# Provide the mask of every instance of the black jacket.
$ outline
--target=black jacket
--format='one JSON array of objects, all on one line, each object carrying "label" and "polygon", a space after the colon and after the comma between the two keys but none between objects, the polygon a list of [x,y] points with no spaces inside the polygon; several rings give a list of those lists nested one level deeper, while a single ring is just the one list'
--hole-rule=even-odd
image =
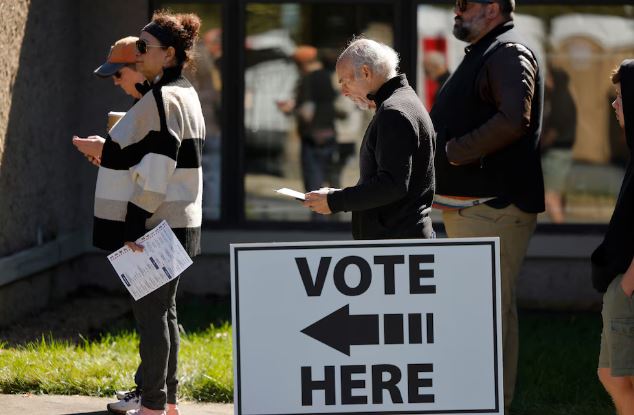
[{"label": "black jacket", "polygon": [[626,60],[621,65],[619,70],[626,139],[627,145],[630,152],[630,160],[627,165],[625,174],[614,211],[609,224],[608,229],[603,241],[591,256],[592,268],[592,279],[594,288],[601,292],[605,292],[610,283],[617,275],[625,272],[630,265],[634,256],[634,173],[632,163],[632,152],[634,144],[634,60]]},{"label": "black jacket", "polygon": [[496,27],[476,43],[468,47],[464,59],[441,89],[430,114],[438,135],[438,148],[435,161],[437,186],[436,191],[439,195],[478,197],[495,197],[506,204],[513,203],[523,211],[535,213],[544,211],[544,190],[539,148],[543,97],[543,84],[536,59],[510,21]]},{"label": "black jacket", "polygon": [[353,238],[357,239],[430,238],[433,232],[429,215],[434,193],[434,166],[435,134],[430,117],[404,75],[400,75],[387,81],[377,92],[373,99],[376,105],[376,112],[365,133],[360,150],[360,178],[357,185],[328,195],[328,205],[333,212],[352,211]]},{"label": "black jacket", "polygon": [[298,83],[296,103],[296,107],[299,108],[306,103],[312,103],[314,106],[314,115],[310,121],[306,120],[302,117],[298,115],[297,119],[299,134],[303,140],[307,140],[312,144],[320,144],[318,137],[320,131],[331,131],[331,137],[335,136],[335,124],[336,112],[334,103],[337,95],[332,83],[332,72],[326,69],[318,69],[303,76]]}]

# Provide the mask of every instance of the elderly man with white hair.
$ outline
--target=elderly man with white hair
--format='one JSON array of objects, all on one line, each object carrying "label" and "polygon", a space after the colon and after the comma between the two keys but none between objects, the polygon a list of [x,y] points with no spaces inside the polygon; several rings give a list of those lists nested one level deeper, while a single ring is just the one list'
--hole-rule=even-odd
[{"label": "elderly man with white hair", "polygon": [[387,45],[368,39],[354,39],[338,58],[336,70],[342,93],[362,109],[376,107],[376,112],[365,133],[360,150],[360,177],[357,185],[340,190],[332,189],[326,194],[319,192],[307,193],[304,205],[315,212],[322,214],[344,211],[352,211],[353,238],[359,239],[430,238],[434,236],[431,219],[429,215],[434,193],[434,167],[435,133],[430,117],[415,92],[409,85],[405,75],[398,73],[399,58],[397,53]]}]

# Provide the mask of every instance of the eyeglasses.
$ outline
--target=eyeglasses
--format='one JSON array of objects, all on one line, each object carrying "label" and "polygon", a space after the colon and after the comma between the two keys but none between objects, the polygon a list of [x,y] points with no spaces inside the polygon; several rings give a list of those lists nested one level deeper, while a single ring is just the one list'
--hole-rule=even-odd
[{"label": "eyeglasses", "polygon": [[162,45],[148,45],[146,41],[144,39],[140,39],[136,41],[136,46],[137,50],[140,54],[144,54],[147,53],[147,48],[166,48]]},{"label": "eyeglasses", "polygon": [[463,12],[467,11],[468,3],[491,4],[495,2],[492,0],[456,0],[455,7],[455,9],[461,11],[459,12]]}]

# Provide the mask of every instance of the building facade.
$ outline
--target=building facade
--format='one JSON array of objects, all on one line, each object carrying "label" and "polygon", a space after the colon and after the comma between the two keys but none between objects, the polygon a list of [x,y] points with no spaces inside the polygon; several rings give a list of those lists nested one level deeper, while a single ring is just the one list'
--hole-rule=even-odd
[{"label": "building facade", "polygon": [[[133,102],[109,81],[95,78],[91,71],[103,61],[111,44],[118,38],[137,33],[157,8],[199,13],[203,22],[194,70],[187,74],[198,89],[208,128],[204,156],[204,217],[203,254],[182,284],[186,292],[227,294],[229,290],[228,244],[235,242],[350,239],[349,215],[339,214],[321,221],[294,201],[277,196],[274,190],[285,186],[304,192],[301,157],[302,135],[298,124],[304,107],[298,104],[298,82],[305,74],[297,53],[302,45],[314,48],[322,68],[332,72],[337,55],[353,36],[365,35],[393,46],[401,56],[401,67],[429,109],[445,74],[451,72],[462,59],[464,45],[452,37],[453,2],[441,0],[318,0],[276,1],[222,0],[218,1],[138,0],[85,1],[77,0],[0,0],[1,33],[8,43],[0,52],[3,64],[0,77],[0,324],[8,323],[19,316],[88,284],[119,289],[103,253],[90,248],[90,236],[95,169],[73,149],[71,136],[104,135],[107,111],[125,111]],[[614,94],[609,78],[610,71],[624,58],[634,56],[634,8],[629,1],[525,0],[517,3],[516,24],[532,44],[547,78],[544,144],[543,153],[551,192],[549,210],[541,216],[520,281],[520,302],[527,306],[555,308],[589,308],[601,301],[589,284],[588,256],[600,239],[612,211],[627,158],[625,143],[609,105]],[[336,146],[323,184],[339,188],[356,183],[358,146],[371,114],[358,110],[340,96],[334,96],[331,104]],[[441,215],[434,215],[436,229],[442,233]]]}]

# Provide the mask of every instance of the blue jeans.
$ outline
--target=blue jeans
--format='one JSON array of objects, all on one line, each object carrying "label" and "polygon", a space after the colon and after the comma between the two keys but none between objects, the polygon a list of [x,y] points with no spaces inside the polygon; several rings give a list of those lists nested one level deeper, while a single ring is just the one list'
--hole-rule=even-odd
[{"label": "blue jeans", "polygon": [[304,186],[306,191],[317,190],[326,183],[331,187],[337,188],[340,186],[337,159],[337,144],[334,138],[330,141],[323,145],[316,145],[309,142],[307,138],[303,138],[301,148],[301,160]]}]

